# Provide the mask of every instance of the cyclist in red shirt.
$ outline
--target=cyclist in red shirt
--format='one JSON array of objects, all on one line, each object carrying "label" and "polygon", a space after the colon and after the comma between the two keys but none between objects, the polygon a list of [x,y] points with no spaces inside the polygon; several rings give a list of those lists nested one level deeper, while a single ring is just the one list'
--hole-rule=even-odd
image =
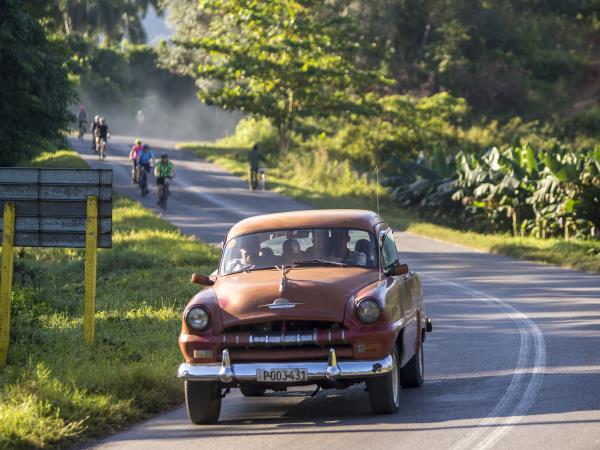
[{"label": "cyclist in red shirt", "polygon": [[139,138],[135,140],[135,143],[130,152],[129,158],[132,162],[132,170],[131,174],[132,178],[132,183],[137,183],[138,176],[137,169],[137,162],[139,154],[142,150],[142,142]]}]

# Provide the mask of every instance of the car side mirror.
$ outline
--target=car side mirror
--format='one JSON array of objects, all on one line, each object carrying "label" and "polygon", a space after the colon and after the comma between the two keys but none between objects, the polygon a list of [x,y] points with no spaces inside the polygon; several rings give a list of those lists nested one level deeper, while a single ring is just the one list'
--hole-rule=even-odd
[{"label": "car side mirror", "polygon": [[388,270],[387,275],[392,276],[398,276],[407,274],[409,272],[409,268],[407,264],[398,264]]},{"label": "car side mirror", "polygon": [[214,285],[214,281],[210,278],[204,275],[203,275],[197,273],[193,273],[192,275],[191,282],[202,286],[210,286]]}]

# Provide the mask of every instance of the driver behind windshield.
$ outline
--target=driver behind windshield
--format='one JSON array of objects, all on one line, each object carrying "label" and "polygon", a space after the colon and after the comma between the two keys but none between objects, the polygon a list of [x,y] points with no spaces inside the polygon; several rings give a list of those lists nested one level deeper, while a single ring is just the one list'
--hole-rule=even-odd
[{"label": "driver behind windshield", "polygon": [[312,235],[312,246],[308,247],[304,253],[304,260],[314,260],[318,259],[325,260],[330,260],[332,255],[331,254],[331,242],[329,236],[329,229],[314,229]]},{"label": "driver behind windshield", "polygon": [[241,259],[243,264],[257,264],[259,259],[260,249],[260,241],[258,235],[248,235],[242,236],[239,240],[239,244],[241,255]]}]

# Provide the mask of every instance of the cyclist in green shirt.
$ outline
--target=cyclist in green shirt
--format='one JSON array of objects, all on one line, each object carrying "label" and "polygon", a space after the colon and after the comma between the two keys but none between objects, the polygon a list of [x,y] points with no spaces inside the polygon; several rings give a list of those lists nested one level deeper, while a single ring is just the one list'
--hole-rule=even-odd
[{"label": "cyclist in green shirt", "polygon": [[158,189],[158,202],[156,203],[166,208],[166,198],[169,194],[168,187],[168,179],[175,177],[175,171],[173,163],[169,159],[167,154],[162,154],[159,162],[156,164],[154,172]]}]

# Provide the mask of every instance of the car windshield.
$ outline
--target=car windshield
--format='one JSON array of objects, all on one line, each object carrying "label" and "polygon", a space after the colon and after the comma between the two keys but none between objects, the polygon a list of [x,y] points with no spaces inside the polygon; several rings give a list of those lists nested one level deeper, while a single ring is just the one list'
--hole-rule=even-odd
[{"label": "car windshield", "polygon": [[225,275],[236,272],[266,269],[276,266],[307,266],[311,265],[377,267],[377,244],[373,233],[363,230],[344,228],[305,228],[301,229],[285,229],[247,234],[230,239],[225,246],[220,267],[220,274]]}]

